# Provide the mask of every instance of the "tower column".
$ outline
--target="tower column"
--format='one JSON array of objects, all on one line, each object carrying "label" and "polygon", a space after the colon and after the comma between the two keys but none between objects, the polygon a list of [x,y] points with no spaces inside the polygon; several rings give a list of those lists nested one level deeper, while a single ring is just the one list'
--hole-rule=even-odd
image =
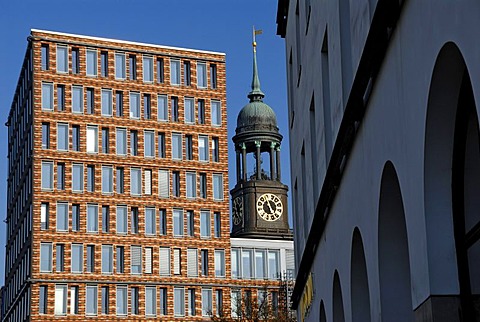
[{"label": "tower column", "polygon": [[247,179],[247,175],[246,171],[247,167],[246,152],[246,147],[244,143],[243,142],[241,146],[242,154],[242,177],[245,182]]},{"label": "tower column", "polygon": [[240,181],[241,177],[241,173],[240,156],[240,152],[236,147],[235,151],[236,153],[236,168],[237,182]]},{"label": "tower column", "polygon": [[274,161],[275,157],[275,142],[271,142],[270,149],[270,153],[269,151],[270,157],[270,178],[271,180],[275,180],[276,175],[275,170],[275,165]]},{"label": "tower column", "polygon": [[257,180],[260,180],[261,178],[261,159],[260,161],[261,156],[261,152],[260,150],[261,146],[261,142],[259,141],[255,141],[256,149],[256,173]]},{"label": "tower column", "polygon": [[280,146],[279,144],[276,148],[276,160],[277,180],[280,181],[281,181],[281,177],[280,160]]}]

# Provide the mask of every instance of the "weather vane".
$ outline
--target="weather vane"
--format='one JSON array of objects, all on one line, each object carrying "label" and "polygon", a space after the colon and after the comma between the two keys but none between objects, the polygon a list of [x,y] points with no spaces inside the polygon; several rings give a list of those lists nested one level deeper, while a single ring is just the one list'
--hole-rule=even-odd
[{"label": "weather vane", "polygon": [[259,35],[263,33],[263,31],[261,30],[255,30],[255,28],[253,25],[253,41],[252,43],[254,52],[256,52],[256,35]]}]

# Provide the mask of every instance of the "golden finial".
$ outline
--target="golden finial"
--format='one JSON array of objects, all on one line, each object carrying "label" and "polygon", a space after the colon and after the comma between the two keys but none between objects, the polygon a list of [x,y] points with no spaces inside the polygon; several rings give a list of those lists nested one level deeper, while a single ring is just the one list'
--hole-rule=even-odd
[{"label": "golden finial", "polygon": [[255,28],[253,25],[253,41],[252,43],[254,52],[256,52],[256,35],[259,35],[263,33],[263,31],[261,30],[255,30]]}]

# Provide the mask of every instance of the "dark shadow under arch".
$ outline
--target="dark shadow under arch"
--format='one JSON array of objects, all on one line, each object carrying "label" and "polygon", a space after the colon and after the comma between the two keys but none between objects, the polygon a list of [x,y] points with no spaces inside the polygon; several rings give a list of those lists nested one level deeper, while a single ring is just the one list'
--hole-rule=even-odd
[{"label": "dark shadow under arch", "polygon": [[337,271],[336,270],[334,274],[333,287],[333,321],[336,322],[345,322],[342,292],[339,276]]},{"label": "dark shadow under arch", "polygon": [[352,322],[358,322],[369,321],[371,320],[370,313],[370,298],[368,278],[363,243],[361,234],[358,228],[355,228],[353,235],[352,242],[351,265],[351,295],[352,317]]}]

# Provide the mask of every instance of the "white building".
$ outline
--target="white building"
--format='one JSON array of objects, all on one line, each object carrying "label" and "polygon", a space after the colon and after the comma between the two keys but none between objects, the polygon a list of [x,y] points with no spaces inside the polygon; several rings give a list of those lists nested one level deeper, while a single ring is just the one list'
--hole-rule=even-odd
[{"label": "white building", "polygon": [[293,307],[298,309],[299,321],[480,321],[480,154],[477,102],[480,98],[480,2],[464,0],[451,1],[443,0],[341,0],[337,1],[279,0],[277,17],[278,33],[286,41],[294,228],[297,277],[293,298]]}]

